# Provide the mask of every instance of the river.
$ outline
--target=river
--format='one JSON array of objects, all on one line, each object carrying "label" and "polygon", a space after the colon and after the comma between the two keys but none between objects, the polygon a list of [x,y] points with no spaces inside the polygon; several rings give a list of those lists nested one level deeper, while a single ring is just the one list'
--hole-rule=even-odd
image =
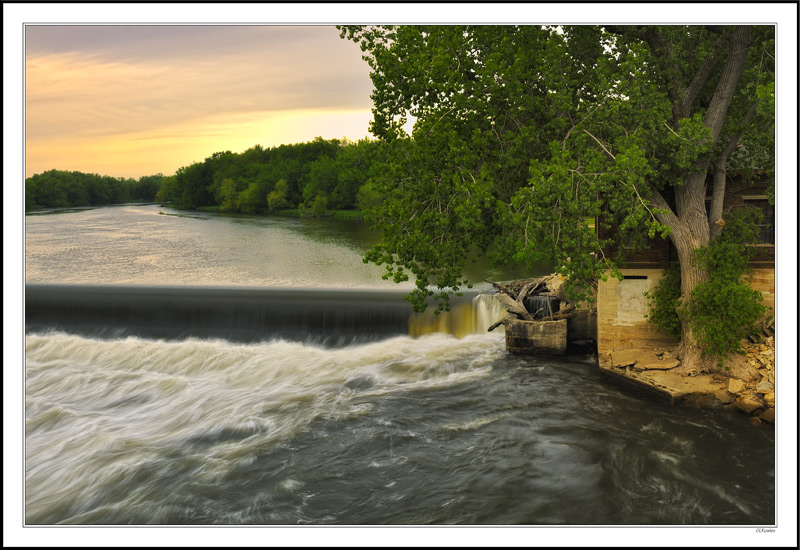
[{"label": "river", "polygon": [[[556,359],[513,356],[504,351],[503,334],[485,329],[502,312],[487,296],[473,293],[459,300],[449,318],[415,316],[400,296],[405,288],[381,280],[381,268],[360,261],[374,236],[359,222],[187,213],[153,205],[98,208],[26,216],[26,276],[30,308],[25,335],[25,524],[30,525],[337,525],[755,526],[775,523],[775,432],[771,426],[753,426],[731,412],[670,407],[618,387],[599,375],[594,355],[578,354]],[[502,277],[502,272],[475,272],[475,281]]]}]

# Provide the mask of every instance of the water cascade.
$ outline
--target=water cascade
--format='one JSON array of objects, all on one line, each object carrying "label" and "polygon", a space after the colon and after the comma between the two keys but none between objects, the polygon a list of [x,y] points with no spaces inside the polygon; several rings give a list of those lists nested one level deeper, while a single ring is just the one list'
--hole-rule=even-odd
[{"label": "water cascade", "polygon": [[[431,333],[439,332],[453,335],[460,339],[469,334],[479,334],[486,333],[489,327],[505,315],[506,311],[501,303],[491,294],[480,293],[469,298],[454,302],[450,310],[437,314],[430,308],[422,313],[414,313],[409,320],[409,335],[414,336],[420,336]],[[501,326],[496,332],[502,335],[503,331]]]},{"label": "water cascade", "polygon": [[432,307],[423,313],[414,313],[399,291],[358,290],[158,287],[129,286],[26,285],[26,327],[27,331],[58,330],[92,336],[138,336],[154,338],[178,339],[187,337],[220,338],[241,342],[257,342],[276,338],[335,346],[374,341],[397,335],[420,336],[435,332],[442,332],[461,338],[467,335],[483,333],[505,313],[503,306],[488,293],[453,298],[451,311],[435,315]]}]

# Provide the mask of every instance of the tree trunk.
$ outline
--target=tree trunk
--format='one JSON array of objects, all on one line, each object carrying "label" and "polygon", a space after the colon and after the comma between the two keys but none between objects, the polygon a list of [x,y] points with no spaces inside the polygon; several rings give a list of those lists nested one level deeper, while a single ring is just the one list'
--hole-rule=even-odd
[{"label": "tree trunk", "polygon": [[[681,274],[681,288],[680,307],[689,303],[695,286],[708,279],[708,273],[694,262],[694,251],[710,243],[711,229],[705,207],[706,189],[705,180],[711,158],[700,158],[681,184],[675,187],[675,208],[674,212],[660,193],[655,192],[651,198],[652,205],[661,210],[656,216],[660,223],[672,227],[670,238],[677,251]],[[703,122],[711,129],[713,142],[718,140],[726,115],[739,81],[749,45],[749,28],[737,26],[731,34],[727,59]],[[702,357],[701,349],[694,337],[692,329],[687,320],[682,320],[682,336],[677,355],[681,362],[677,372],[690,375],[705,372],[715,372],[720,370],[715,359]],[[724,194],[724,186],[720,186],[720,192]]]}]

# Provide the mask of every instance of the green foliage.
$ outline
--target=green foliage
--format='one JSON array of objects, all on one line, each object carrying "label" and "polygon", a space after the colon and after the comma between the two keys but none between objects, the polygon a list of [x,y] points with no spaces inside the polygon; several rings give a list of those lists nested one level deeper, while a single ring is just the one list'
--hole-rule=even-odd
[{"label": "green foliage", "polygon": [[329,213],[332,217],[336,219],[351,220],[363,220],[364,216],[363,212],[359,210],[336,210],[332,211],[329,211]]},{"label": "green foliage", "polygon": [[159,200],[172,202],[176,206],[193,210],[205,206],[218,206],[223,211],[239,211],[249,213],[263,213],[289,209],[303,202],[311,206],[317,196],[322,195],[328,199],[328,207],[335,209],[355,209],[358,189],[369,181],[375,158],[379,154],[380,144],[366,139],[353,143],[336,139],[326,140],[319,137],[310,142],[284,145],[266,149],[258,145],[239,154],[228,151],[215,153],[201,162],[180,168],[170,180],[165,179],[159,191]]},{"label": "green foliage", "polygon": [[287,195],[289,190],[287,182],[283,179],[281,179],[275,184],[275,189],[268,194],[268,206],[270,211],[282,210],[283,209],[288,209],[292,206],[287,199]]},{"label": "green foliage", "polygon": [[695,254],[695,261],[710,274],[708,279],[697,284],[686,307],[685,315],[705,355],[723,358],[728,354],[741,352],[740,341],[750,333],[753,325],[763,317],[766,312],[761,293],[748,285],[748,263],[753,251],[746,244],[756,242],[758,233],[756,225],[761,215],[760,211],[748,207],[725,216],[725,228],[720,237],[712,242],[709,246],[698,249]]},{"label": "green foliage", "polygon": [[236,185],[233,179],[229,178],[222,179],[222,182],[219,195],[221,200],[219,208],[222,211],[230,211],[235,209],[237,201],[238,194],[236,189]]},{"label": "green foliage", "polygon": [[384,198],[376,188],[375,183],[371,182],[366,183],[359,188],[356,197],[356,206],[361,210],[369,210],[378,207]]},{"label": "green foliage", "polygon": [[117,178],[79,172],[71,172],[56,170],[50,170],[41,174],[37,174],[25,180],[25,198],[26,210],[33,210],[38,208],[57,207],[89,206],[126,203],[131,202],[153,202],[164,178],[161,174],[140,177],[138,181],[130,178]]},{"label": "green foliage", "polygon": [[311,210],[314,216],[318,217],[322,217],[326,215],[327,211],[328,200],[327,197],[321,195],[316,197],[313,201],[311,206]]},{"label": "green foliage", "polygon": [[679,339],[681,335],[681,321],[677,313],[681,291],[681,284],[680,269],[678,265],[672,265],[664,271],[663,277],[651,291],[645,293],[649,307],[648,320],[667,334]]},{"label": "green foliage", "polygon": [[665,276],[648,296],[650,308],[649,320],[665,331],[677,337],[681,337],[681,320],[687,323],[704,356],[715,357],[721,360],[733,353],[741,353],[741,340],[749,334],[754,324],[762,318],[767,310],[760,292],[750,287],[748,283],[748,262],[752,255],[752,249],[747,245],[756,241],[758,233],[756,224],[761,214],[758,210],[745,208],[725,215],[725,227],[720,237],[695,252],[695,262],[708,273],[708,278],[698,283],[691,292],[691,297],[685,305],[679,305],[681,292],[679,270],[676,265],[665,271]]},{"label": "green foliage", "polygon": [[[380,198],[367,208],[366,219],[382,236],[364,260],[386,267],[385,277],[400,282],[414,276],[417,287],[408,297],[417,309],[424,309],[432,297],[440,309],[448,306],[446,295],[464,286],[464,261],[471,253],[486,254],[493,265],[533,266],[544,261],[565,277],[572,298],[590,298],[597,279],[617,272],[617,262],[625,258],[605,255],[611,243],[624,243],[626,251],[643,247],[647,237],[682,238],[690,231],[674,232],[674,223],[690,224],[686,204],[703,203],[706,189],[701,185],[685,186],[691,175],[710,171],[710,162],[735,137],[768,166],[771,144],[755,126],[738,124],[758,94],[763,104],[761,128],[770,128],[768,103],[774,53],[773,27],[754,27],[747,38],[750,48],[739,48],[741,31],[732,27],[678,26],[468,26],[409,26],[342,26],[340,35],[359,44],[371,69],[373,117],[370,129],[384,147],[364,193]],[[747,54],[741,78],[718,87],[732,47]],[[723,101],[717,90],[737,89],[726,107],[729,115],[711,127],[709,108]],[[674,198],[684,190],[695,195],[675,214]],[[708,226],[693,219],[702,244]],[[403,127],[412,115],[416,119],[410,137]],[[583,222],[587,217],[598,218],[598,228]]]}]

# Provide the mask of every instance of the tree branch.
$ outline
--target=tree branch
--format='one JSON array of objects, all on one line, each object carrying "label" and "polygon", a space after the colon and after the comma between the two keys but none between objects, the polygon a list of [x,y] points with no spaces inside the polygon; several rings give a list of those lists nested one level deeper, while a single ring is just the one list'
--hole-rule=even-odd
[{"label": "tree branch", "polygon": [[727,174],[727,159],[736,149],[744,127],[750,120],[756,111],[757,105],[757,100],[748,109],[740,123],[738,132],[732,135],[726,147],[717,158],[714,163],[714,170],[712,200],[709,211],[709,222],[710,238],[713,239],[719,236],[723,228],[722,216]]},{"label": "tree branch", "polygon": [[677,77],[679,73],[678,68],[672,58],[671,52],[662,35],[655,26],[646,26],[644,32],[644,39],[650,47],[651,51],[661,60],[665,67],[664,78],[667,90],[668,99],[673,107],[673,124],[676,125],[680,117],[678,108],[679,102],[679,85]]},{"label": "tree branch", "polygon": [[674,227],[679,221],[679,219],[662,195],[659,191],[653,189],[649,198],[650,202],[659,212],[654,213],[659,222],[670,227]]},{"label": "tree branch", "polygon": [[728,58],[722,74],[712,97],[704,122],[712,131],[713,138],[715,142],[718,138],[728,110],[742,73],[750,42],[749,27],[745,26],[737,26],[731,34]]},{"label": "tree branch", "polygon": [[616,160],[614,155],[610,152],[600,140],[593,135],[587,130],[584,129],[583,131],[598,143],[607,154],[614,160]]},{"label": "tree branch", "polygon": [[724,36],[720,35],[715,45],[714,53],[706,58],[706,59],[698,70],[694,78],[681,97],[678,107],[678,118],[688,118],[691,113],[691,108],[694,101],[708,78],[720,55],[724,48],[725,41]]}]

